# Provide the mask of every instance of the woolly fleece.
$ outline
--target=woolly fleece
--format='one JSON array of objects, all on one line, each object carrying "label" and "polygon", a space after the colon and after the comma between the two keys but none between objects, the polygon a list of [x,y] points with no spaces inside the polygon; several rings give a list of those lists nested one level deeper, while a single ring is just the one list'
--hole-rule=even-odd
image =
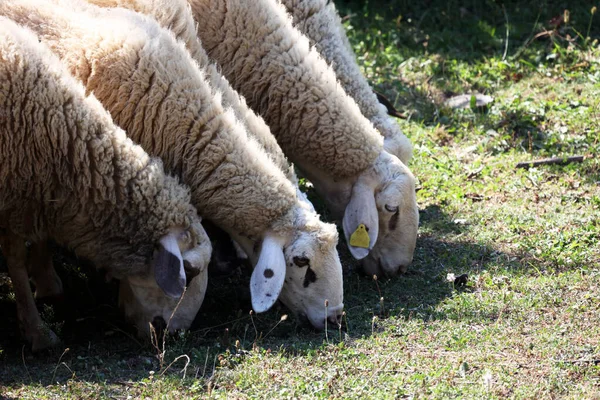
[{"label": "woolly fleece", "polygon": [[[357,64],[355,55],[349,42],[334,3],[328,0],[281,0],[293,18],[296,28],[305,34],[335,71],[337,77],[347,94],[353,97],[365,117],[369,119],[386,139],[385,148],[400,159],[406,165],[412,156],[412,147],[410,141],[402,132],[398,125],[387,113],[385,106],[381,104]],[[390,147],[388,143],[394,144]]]},{"label": "woolly fleece", "polygon": [[216,94],[222,95],[222,103],[225,108],[231,108],[240,123],[244,125],[248,132],[262,147],[272,160],[288,177],[293,183],[297,185],[297,178],[293,169],[289,163],[264,120],[248,107],[244,98],[232,88],[229,82],[221,73],[216,65],[212,63],[202,46],[196,31],[196,26],[187,0],[86,0],[90,3],[103,7],[120,7],[130,9],[153,18],[161,26],[172,31],[178,40],[183,41],[192,57],[205,72],[208,81]]},{"label": "woolly fleece", "polygon": [[182,43],[177,43],[171,32],[161,28],[153,20],[124,9],[104,9],[73,1],[10,0],[0,3],[0,13],[36,31],[40,37],[71,69],[72,74],[82,81],[88,92],[93,93],[111,113],[114,119],[130,136],[150,153],[161,156],[168,170],[179,175],[192,189],[192,200],[201,215],[209,216],[215,223],[230,233],[242,233],[254,240],[260,239],[267,230],[291,230],[293,215],[285,216],[297,200],[293,186],[252,139],[248,138],[245,128],[236,120],[232,111],[225,111],[212,90],[204,74],[192,59]]},{"label": "woolly fleece", "polygon": [[188,228],[197,213],[190,203],[189,191],[175,179],[164,174],[161,160],[150,157],[127,137],[123,131],[114,125],[109,115],[93,96],[86,96],[80,83],[73,79],[56,57],[31,33],[4,18],[0,18],[0,158],[4,161],[0,173],[0,219],[5,228],[22,237],[40,241],[49,236],[74,250],[78,255],[89,258],[98,265],[110,266],[115,277],[146,273],[157,241],[174,227]]},{"label": "woolly fleece", "polygon": [[292,21],[283,6],[275,1],[211,0],[189,0],[195,20],[198,21],[197,31],[204,47],[211,58],[215,59],[234,88],[244,95],[250,106],[264,118],[286,155],[298,165],[310,164],[338,179],[355,176],[370,167],[384,147],[382,138],[337,81],[334,72],[315,50],[311,50],[308,39],[292,26]]}]

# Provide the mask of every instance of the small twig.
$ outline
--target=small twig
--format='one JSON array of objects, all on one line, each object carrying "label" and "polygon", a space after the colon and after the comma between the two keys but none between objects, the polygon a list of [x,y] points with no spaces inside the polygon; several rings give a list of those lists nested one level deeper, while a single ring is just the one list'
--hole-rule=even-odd
[{"label": "small twig", "polygon": [[558,359],[554,359],[551,361],[556,362],[561,362],[571,364],[587,364],[600,365],[600,359],[591,359],[587,360],[583,359],[562,359],[564,360]]},{"label": "small twig", "polygon": [[177,361],[181,358],[186,358],[186,363],[184,367],[180,372],[184,372],[182,380],[183,379],[185,379],[187,368],[190,362],[190,357],[185,354],[184,354],[175,358],[160,374],[160,376],[163,376],[170,367]]},{"label": "small twig", "polygon": [[54,370],[53,375],[51,381],[52,385],[54,382],[56,373],[59,366],[63,357],[70,349],[68,348],[66,348],[63,352],[59,358],[59,359]]},{"label": "small twig", "polygon": [[253,310],[250,310],[249,315],[253,326],[255,331],[255,337],[254,341],[255,343],[258,339],[258,331],[254,322],[253,315]]},{"label": "small twig", "polygon": [[165,331],[163,334],[162,346],[163,354],[165,354],[165,344],[167,333],[169,332],[169,328],[171,321],[178,309],[185,295],[186,295],[187,287],[184,287],[183,293],[182,294],[170,316],[168,321],[166,325]]},{"label": "small twig", "polygon": [[365,387],[371,384],[377,374],[381,372],[387,365],[391,360],[392,358],[393,357],[398,355],[393,353],[387,357],[377,370],[373,371],[372,375],[371,375],[366,384]]},{"label": "small twig", "polygon": [[26,364],[24,354],[25,345],[23,345],[22,350],[22,358],[23,364],[27,373],[27,374],[29,377],[30,382],[34,381],[33,380]]},{"label": "small twig", "polygon": [[509,22],[507,13],[504,4],[502,4],[502,8],[506,22],[506,36],[504,52],[502,58],[503,62],[506,58],[508,49],[509,41],[509,32],[510,34],[509,27]]},{"label": "small twig", "polygon": [[204,378],[205,377],[207,365],[209,356],[210,348],[211,347],[207,347],[207,354],[205,360],[203,371],[202,377]]},{"label": "small twig", "polygon": [[577,162],[583,162],[586,157],[584,156],[571,156],[569,157],[557,157],[538,160],[532,161],[521,162],[517,163],[516,168],[528,168],[543,165],[549,165],[553,164],[558,165],[564,165]]},{"label": "small twig", "polygon": [[284,321],[287,320],[287,314],[284,314],[280,319],[262,338],[264,340],[279,324]]}]

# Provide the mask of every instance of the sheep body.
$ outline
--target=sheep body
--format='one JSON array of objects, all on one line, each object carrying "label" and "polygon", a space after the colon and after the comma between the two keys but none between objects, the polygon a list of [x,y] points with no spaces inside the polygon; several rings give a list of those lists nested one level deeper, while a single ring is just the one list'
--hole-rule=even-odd
[{"label": "sheep body", "polygon": [[355,100],[364,116],[369,119],[385,138],[384,146],[387,151],[397,156],[403,163],[408,164],[412,154],[412,147],[410,142],[393,119],[387,113],[386,107],[379,102],[375,94],[357,64],[355,55],[349,42],[334,3],[327,0],[281,0],[292,17],[296,27],[307,36],[320,53],[334,69],[337,77],[347,94]]},{"label": "sheep body", "polygon": [[[176,250],[187,260],[193,259],[192,267],[202,273],[196,279],[206,282],[204,270],[210,255],[210,245],[190,200],[189,190],[172,177],[165,175],[160,159],[151,158],[116,126],[102,106],[93,96],[86,96],[82,87],[33,33],[0,16],[0,137],[0,154],[4,164],[0,172],[0,224],[8,231],[2,236],[3,249],[12,261],[9,268],[19,287],[18,304],[29,303],[25,307],[30,315],[20,315],[23,322],[39,321],[28,285],[27,273],[24,264],[24,238],[38,242],[50,237],[73,250],[76,254],[110,270],[112,275],[125,281],[133,278],[147,285],[157,284],[151,274],[161,273],[163,265],[150,265],[157,244],[172,236],[176,242],[183,233],[185,243]],[[23,329],[36,350],[52,344],[39,337],[39,324],[30,324]],[[194,304],[201,303],[204,296],[203,292],[189,295]],[[182,261],[175,269],[173,277],[180,277],[184,266]],[[164,291],[173,288],[161,286]]]},{"label": "sheep body", "polygon": [[[71,70],[111,113],[115,121],[149,152],[162,157],[168,170],[179,175],[192,188],[192,200],[200,212],[234,237],[256,264],[251,281],[251,288],[261,287],[262,298],[252,303],[257,311],[265,311],[276,300],[283,284],[282,299],[294,311],[308,314],[315,327],[323,327],[323,301],[328,298],[336,315],[342,312],[335,308],[342,303],[342,286],[341,265],[336,251],[337,233],[334,226],[322,223],[315,212],[296,197],[295,187],[236,119],[233,111],[224,109],[219,96],[209,85],[206,72],[191,58],[183,43],[177,43],[172,33],[160,27],[155,21],[124,9],[106,9],[67,0],[47,2],[31,0],[15,0],[0,4],[0,14],[6,15],[35,30],[43,41],[56,52]],[[292,277],[308,269],[291,268],[286,279],[286,261],[293,262],[295,251],[314,257],[313,271],[318,270],[319,281],[296,292],[292,287],[303,284]],[[112,26],[108,33],[105,26]],[[277,265],[266,265],[276,261]]]}]

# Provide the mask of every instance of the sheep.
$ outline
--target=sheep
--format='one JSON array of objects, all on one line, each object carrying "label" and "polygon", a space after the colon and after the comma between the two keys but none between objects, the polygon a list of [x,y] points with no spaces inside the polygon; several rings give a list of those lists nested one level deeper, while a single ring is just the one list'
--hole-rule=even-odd
[{"label": "sheep", "polygon": [[349,250],[355,258],[361,259],[365,273],[392,275],[399,271],[404,272],[412,260],[417,237],[418,215],[415,192],[415,179],[407,167],[397,158],[384,150],[382,137],[363,115],[354,100],[347,96],[337,81],[334,72],[310,45],[308,39],[292,26],[292,21],[281,4],[273,0],[259,0],[251,2],[236,0],[189,0],[197,26],[197,33],[209,56],[216,61],[233,87],[243,95],[250,106],[263,117],[286,155],[312,182],[335,216],[342,219],[342,224]]},{"label": "sheep", "polygon": [[396,122],[388,115],[387,108],[379,102],[376,95],[361,72],[354,53],[346,35],[334,3],[329,0],[280,0],[293,18],[295,27],[307,36],[323,57],[333,68],[338,79],[348,95],[354,98],[364,116],[369,119],[384,137],[384,147],[388,152],[397,156],[407,166],[412,156],[412,147],[408,138],[404,135]]},{"label": "sheep", "polygon": [[[294,186],[245,130],[232,111],[224,109],[218,96],[207,81],[205,71],[194,62],[184,44],[177,42],[172,33],[149,18],[125,9],[104,9],[91,5],[68,0],[41,1],[37,0],[13,0],[0,3],[0,13],[35,30],[41,39],[69,66],[72,73],[98,98],[120,126],[149,153],[162,157],[167,169],[181,177],[191,188],[193,203],[201,214],[231,235],[241,246],[255,265],[250,284],[253,308],[257,312],[265,312],[279,299],[296,314],[305,315],[315,328],[324,328],[326,319],[338,322],[343,308],[343,285],[341,265],[336,248],[338,238],[335,225],[323,223],[313,209],[298,199]],[[326,299],[330,303],[328,308],[323,307]]]},{"label": "sheep", "polygon": [[124,298],[125,313],[134,316],[137,328],[143,333],[154,318],[173,315],[177,303],[186,290],[186,272],[193,280],[171,322],[174,326],[189,325],[203,300],[207,280],[205,268],[210,257],[210,244],[191,201],[189,189],[164,172],[160,159],[151,158],[113,123],[108,113],[94,97],[85,95],[84,89],[34,33],[4,17],[0,18],[0,152],[4,164],[0,172],[0,245],[6,258],[15,293],[20,324],[25,337],[36,351],[56,345],[59,339],[41,320],[30,289],[26,263],[25,239],[38,243],[50,238],[72,249],[76,254],[106,268],[128,288],[135,292],[131,298],[146,307],[142,314]]},{"label": "sheep", "polygon": [[[308,207],[314,208],[304,193],[300,190],[297,177],[292,166],[288,162],[277,142],[262,118],[254,113],[247,105],[244,98],[237,93],[219,71],[216,65],[210,61],[197,36],[194,22],[190,7],[186,0],[87,0],[87,2],[103,7],[121,7],[133,10],[149,16],[159,23],[163,27],[171,30],[175,35],[177,39],[183,41],[195,61],[205,70],[211,86],[223,96],[222,100],[224,107],[231,107],[239,121],[245,126],[249,135],[255,139],[279,168],[283,170],[296,189],[299,200],[305,202]],[[217,250],[220,244],[224,253],[231,253],[232,248],[224,245],[229,241],[224,232],[219,232],[217,227],[209,226],[211,239],[220,237],[223,241],[215,243],[211,265],[215,273],[229,273],[232,264],[226,260],[219,259],[219,254],[223,252]],[[235,252],[239,258],[245,259],[246,257],[242,250],[233,242]]]}]

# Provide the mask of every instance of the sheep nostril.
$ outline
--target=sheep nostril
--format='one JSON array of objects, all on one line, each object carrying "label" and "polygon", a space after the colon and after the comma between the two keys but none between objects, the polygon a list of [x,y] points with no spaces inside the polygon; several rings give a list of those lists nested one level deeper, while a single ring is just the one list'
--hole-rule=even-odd
[{"label": "sheep nostril", "polygon": [[405,265],[402,264],[398,266],[397,269],[398,272],[403,274],[407,272],[408,267],[409,266]]}]

